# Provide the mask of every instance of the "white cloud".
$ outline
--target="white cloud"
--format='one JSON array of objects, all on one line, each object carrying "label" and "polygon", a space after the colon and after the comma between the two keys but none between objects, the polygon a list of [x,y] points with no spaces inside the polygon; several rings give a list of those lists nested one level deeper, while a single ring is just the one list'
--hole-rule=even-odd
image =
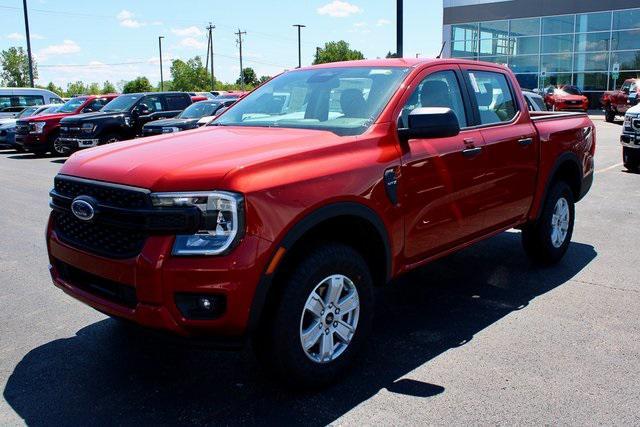
[{"label": "white cloud", "polygon": [[63,44],[51,45],[46,47],[37,52],[36,56],[40,60],[44,60],[51,56],[65,55],[77,53],[81,51],[80,47],[75,41],[66,39],[68,40],[63,40]]},{"label": "white cloud", "polygon": [[11,33],[6,36],[7,39],[16,41],[25,39],[23,38],[25,37],[21,34],[16,32],[12,33]]},{"label": "white cloud", "polygon": [[145,22],[141,22],[133,18],[136,16],[131,12],[124,9],[118,13],[116,17],[122,27],[131,28],[138,28],[148,24]]},{"label": "white cloud", "polygon": [[356,28],[363,28],[367,27],[367,23],[365,22],[358,22],[353,24],[353,26]]},{"label": "white cloud", "polygon": [[332,17],[347,17],[353,14],[359,13],[363,12],[361,8],[353,4],[339,0],[335,0],[317,9],[317,13],[321,15],[328,15]]},{"label": "white cloud", "polygon": [[376,25],[379,26],[383,26],[391,24],[391,21],[383,18],[380,19],[379,18]]},{"label": "white cloud", "polygon": [[171,31],[174,34],[181,37],[193,37],[200,36],[205,34],[204,30],[201,29],[195,26],[188,26],[190,27],[180,28],[172,28]]},{"label": "white cloud", "polygon": [[196,38],[190,37],[186,37],[180,41],[179,46],[182,47],[192,49],[201,49],[206,48],[207,45],[205,41],[197,40]]},{"label": "white cloud", "polygon": [[45,38],[45,37],[37,33],[33,33],[31,36],[32,39],[37,40],[44,40]]}]

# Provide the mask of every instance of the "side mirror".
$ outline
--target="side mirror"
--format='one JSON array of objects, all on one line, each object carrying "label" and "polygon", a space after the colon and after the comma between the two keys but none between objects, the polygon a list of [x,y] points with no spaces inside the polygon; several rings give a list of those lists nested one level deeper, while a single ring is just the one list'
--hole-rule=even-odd
[{"label": "side mirror", "polygon": [[416,108],[408,115],[408,128],[399,129],[399,134],[400,138],[406,140],[420,138],[441,138],[454,136],[459,134],[460,128],[456,114],[449,108],[431,107],[426,108]]},{"label": "side mirror", "polygon": [[94,109],[90,107],[87,107],[82,110],[83,113],[87,113],[94,112]]}]

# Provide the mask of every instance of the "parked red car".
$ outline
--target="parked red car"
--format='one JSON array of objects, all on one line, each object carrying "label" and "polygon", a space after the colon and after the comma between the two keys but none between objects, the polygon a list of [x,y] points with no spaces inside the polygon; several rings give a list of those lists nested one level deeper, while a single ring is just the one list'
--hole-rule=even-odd
[{"label": "parked red car", "polygon": [[557,111],[578,110],[586,112],[588,109],[589,103],[588,99],[577,87],[569,85],[565,85],[559,88],[551,86],[545,89],[544,95],[545,103],[549,110]]},{"label": "parked red car", "polygon": [[59,155],[69,154],[67,148],[62,145],[59,140],[60,132],[60,122],[62,118],[82,113],[94,112],[98,111],[110,101],[118,96],[117,94],[108,94],[106,95],[96,95],[80,96],[73,98],[68,101],[54,114],[32,117],[22,120],[18,120],[16,126],[16,142],[26,151],[38,154],[42,154],[49,152]]},{"label": "parked red car", "polygon": [[605,114],[605,118],[607,122],[613,122],[616,115],[624,115],[628,109],[636,105],[640,88],[638,86],[638,79],[626,79],[623,83],[620,89],[618,90],[604,92],[601,99],[602,108]]},{"label": "parked red car", "polygon": [[563,257],[570,243],[574,222],[574,204],[588,192],[593,178],[594,126],[586,114],[530,113],[513,72],[500,65],[463,60],[390,59],[341,62],[293,70],[276,77],[233,105],[209,127],[102,146],[72,155],[55,178],[47,236],[50,269],[54,284],[70,295],[104,313],[159,330],[238,346],[251,337],[259,356],[283,382],[316,386],[337,379],[351,363],[370,334],[373,315],[373,288],[420,266],[513,227],[521,229],[525,251],[538,262],[555,263]]}]

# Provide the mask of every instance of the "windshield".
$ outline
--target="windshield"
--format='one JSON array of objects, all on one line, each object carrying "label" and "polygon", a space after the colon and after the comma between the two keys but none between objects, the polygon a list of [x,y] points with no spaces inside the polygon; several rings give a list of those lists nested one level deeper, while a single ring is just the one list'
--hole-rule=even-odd
[{"label": "windshield", "polygon": [[565,86],[560,89],[556,89],[555,93],[561,95],[582,95],[581,91],[576,87],[574,86]]},{"label": "windshield", "polygon": [[25,109],[20,113],[15,117],[22,118],[32,116],[39,108],[40,107],[29,107]]},{"label": "windshield", "polygon": [[60,112],[60,110],[61,106],[59,105],[55,106],[52,106],[45,109],[38,113],[38,115],[52,114],[53,113]]},{"label": "windshield", "polygon": [[122,95],[114,99],[108,103],[102,108],[101,112],[122,112],[127,111],[139,100],[144,96],[141,94],[135,94],[133,95]]},{"label": "windshield", "polygon": [[87,97],[76,97],[71,99],[62,105],[58,111],[62,113],[70,113],[74,112],[86,101]]},{"label": "windshield", "polygon": [[361,134],[373,123],[408,72],[408,68],[394,67],[342,67],[313,69],[288,72],[266,83],[241,100],[221,116],[214,125],[224,125],[266,127],[281,127],[326,130],[341,135],[354,135]]},{"label": "windshield", "polygon": [[213,115],[214,113],[219,107],[222,104],[218,102],[198,102],[191,105],[184,110],[178,117],[182,119],[192,119],[204,117]]}]

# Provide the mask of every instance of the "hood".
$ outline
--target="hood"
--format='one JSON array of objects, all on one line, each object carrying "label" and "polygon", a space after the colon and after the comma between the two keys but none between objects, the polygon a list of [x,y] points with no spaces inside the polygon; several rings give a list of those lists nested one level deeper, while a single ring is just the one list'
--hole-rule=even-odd
[{"label": "hood", "polygon": [[197,123],[199,126],[208,124],[210,122],[217,117],[217,115],[214,115],[210,116],[204,116],[199,119],[198,119]]},{"label": "hood", "polygon": [[124,116],[125,113],[119,112],[108,113],[106,112],[92,112],[90,113],[86,113],[74,115],[65,118],[61,120],[61,123],[71,125],[71,124],[89,122],[94,122],[97,120],[101,120],[114,118],[120,116]]},{"label": "hood", "polygon": [[5,129],[16,126],[17,120],[18,119],[10,119],[8,120],[0,120],[0,129]]},{"label": "hood", "polygon": [[163,135],[115,143],[77,152],[66,161],[60,173],[85,178],[134,186],[157,191],[179,191],[224,189],[224,177],[232,170],[240,170],[246,167],[286,158],[309,151],[323,149],[337,144],[350,143],[356,137],[341,137],[327,131],[282,128],[240,127],[203,127],[189,132]]},{"label": "hood", "polygon": [[29,117],[19,120],[22,122],[47,121],[50,120],[57,120],[68,116],[73,114],[75,113],[52,113],[54,114],[38,115]]},{"label": "hood", "polygon": [[640,113],[640,104],[638,104],[632,107],[627,110],[627,113],[637,114]]},{"label": "hood", "polygon": [[558,101],[583,101],[587,98],[586,97],[582,95],[572,95],[569,94],[565,95],[554,95],[555,100]]},{"label": "hood", "polygon": [[181,128],[189,127],[195,124],[198,120],[197,118],[193,119],[187,119],[173,118],[171,119],[166,119],[158,120],[145,124],[144,127],[149,128],[176,127]]}]

